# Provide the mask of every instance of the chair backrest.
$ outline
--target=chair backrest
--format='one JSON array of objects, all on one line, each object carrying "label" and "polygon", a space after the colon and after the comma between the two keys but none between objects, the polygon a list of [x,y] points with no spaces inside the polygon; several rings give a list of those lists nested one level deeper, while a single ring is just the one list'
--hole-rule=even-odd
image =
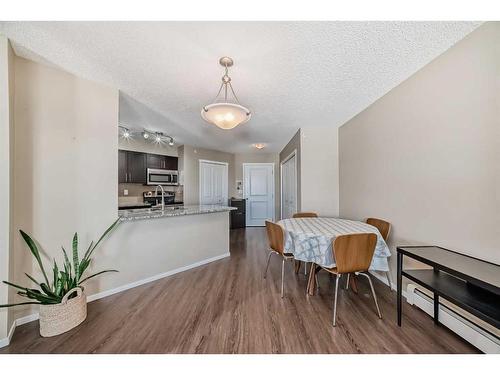
[{"label": "chair backrest", "polygon": [[293,218],[311,218],[318,217],[318,214],[314,212],[298,212],[294,214],[293,213]]},{"label": "chair backrest", "polygon": [[265,221],[268,239],[269,243],[269,247],[282,255],[284,252],[284,242],[285,234],[283,228],[279,225],[270,221]]},{"label": "chair backrest", "polygon": [[390,233],[391,225],[390,223],[380,219],[374,218],[368,218],[367,220],[366,218],[366,223],[373,226],[377,228],[385,241],[387,241],[388,238]]},{"label": "chair backrest", "polygon": [[332,247],[338,273],[347,273],[367,271],[371,263],[377,241],[377,235],[373,233],[361,233],[357,234],[340,235],[334,239]]}]

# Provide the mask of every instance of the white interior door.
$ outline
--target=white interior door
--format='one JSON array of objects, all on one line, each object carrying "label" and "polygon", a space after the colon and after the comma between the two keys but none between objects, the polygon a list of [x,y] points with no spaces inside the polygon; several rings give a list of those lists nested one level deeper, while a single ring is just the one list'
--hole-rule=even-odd
[{"label": "white interior door", "polygon": [[265,163],[253,164],[248,163],[243,165],[244,184],[244,198],[246,198],[246,226],[264,226],[266,220],[270,220],[274,221],[275,204],[274,203],[274,164],[270,163]]},{"label": "white interior door", "polygon": [[285,160],[281,165],[281,207],[282,219],[291,218],[297,210],[297,188],[296,165],[296,157],[294,152],[290,157]]},{"label": "white interior door", "polygon": [[205,205],[227,205],[228,197],[228,166],[226,163],[222,163],[200,160],[199,170],[200,188],[200,204]]}]

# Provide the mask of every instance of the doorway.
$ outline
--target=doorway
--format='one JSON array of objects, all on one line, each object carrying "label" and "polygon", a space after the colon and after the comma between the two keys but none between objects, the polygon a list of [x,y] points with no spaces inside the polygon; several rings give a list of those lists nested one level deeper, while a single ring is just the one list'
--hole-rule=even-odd
[{"label": "doorway", "polygon": [[274,181],[274,163],[243,163],[243,172],[244,182],[243,195],[246,200],[246,226],[265,226],[265,220],[275,220]]},{"label": "doorway", "polygon": [[228,205],[228,163],[205,160],[199,160],[199,201],[201,205]]},{"label": "doorway", "polygon": [[296,155],[296,151],[294,151],[280,164],[281,174],[281,219],[291,218],[296,211],[297,213],[297,178]]}]

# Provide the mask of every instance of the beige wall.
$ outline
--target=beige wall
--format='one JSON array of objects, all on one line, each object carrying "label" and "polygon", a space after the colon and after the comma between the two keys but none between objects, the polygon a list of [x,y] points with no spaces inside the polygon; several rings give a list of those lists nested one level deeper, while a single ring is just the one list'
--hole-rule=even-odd
[{"label": "beige wall", "polygon": [[[290,155],[296,150],[297,185],[297,210],[301,212],[301,129],[299,129],[284,148],[283,148],[279,154],[279,160],[280,164]],[[279,177],[279,186],[281,183],[281,174]],[[281,191],[279,196],[280,198]]]},{"label": "beige wall", "polygon": [[334,127],[326,127],[314,126],[300,129],[279,154],[280,164],[296,149],[297,179],[297,211],[315,211],[322,216],[339,216],[339,183],[338,160],[338,129]]},{"label": "beige wall", "polygon": [[339,216],[339,185],[338,162],[338,128],[330,126],[328,127],[310,127],[301,129],[301,161],[300,165],[301,193],[301,210],[317,212],[320,216],[335,217]]},{"label": "beige wall", "polygon": [[234,154],[224,152],[193,147],[194,146],[184,145],[179,148],[179,150],[182,154],[182,158],[178,161],[182,163],[182,167],[179,168],[181,172],[181,184],[183,184],[184,204],[188,205],[197,204],[199,203],[199,160],[208,160],[228,163],[228,198],[235,194],[235,189],[232,182],[234,179]]},{"label": "beige wall", "polygon": [[[482,26],[340,128],[339,143],[340,165],[340,213],[342,217],[361,219],[371,216],[383,218],[391,222],[393,227],[390,243],[393,253],[397,244],[435,244],[499,264],[500,262],[500,22],[490,22]],[[393,272],[395,259],[393,255]]]},{"label": "beige wall", "polygon": [[[17,283],[28,284],[24,271],[39,277],[39,272],[18,233],[19,228],[32,233],[43,246],[46,260],[61,259],[61,245],[68,246],[74,232],[78,230],[82,243],[88,243],[99,235],[117,216],[117,155],[118,91],[74,76],[65,72],[16,57],[15,62],[15,119],[14,150],[15,154],[14,171],[14,247],[12,251],[15,272],[10,279]],[[13,308],[15,317],[25,316],[30,307]],[[11,300],[19,299],[11,289]]]},{"label": "beige wall", "polygon": [[[14,82],[14,55],[7,38],[0,34],[0,281],[9,279],[9,275],[12,267],[12,258],[9,250],[12,243],[11,229],[13,218],[12,212],[13,178],[13,171],[11,167],[13,162],[13,145],[14,123],[13,119],[14,107],[14,92],[13,88]],[[7,336],[12,319],[12,314],[6,309],[0,309],[0,345],[2,339]],[[3,282],[0,286],[0,304],[4,304],[8,303],[8,288]]]},{"label": "beige wall", "polygon": [[236,188],[236,181],[244,181],[243,170],[243,163],[270,163],[274,164],[274,176],[275,190],[274,194],[275,198],[275,217],[277,220],[280,216],[280,202],[279,167],[279,154],[275,153],[255,152],[257,153],[238,153],[234,155],[234,180],[230,183],[234,186],[230,186],[230,191],[233,191],[232,197],[242,198],[242,195],[238,195]]}]

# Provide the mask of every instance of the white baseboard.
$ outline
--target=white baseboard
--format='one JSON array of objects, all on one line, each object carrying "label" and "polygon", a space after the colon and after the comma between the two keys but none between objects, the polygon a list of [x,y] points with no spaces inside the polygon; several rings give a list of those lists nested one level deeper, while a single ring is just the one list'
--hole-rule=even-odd
[{"label": "white baseboard", "polygon": [[[500,340],[486,330],[469,321],[458,313],[440,303],[438,316],[439,322],[476,347],[483,352],[489,354],[500,354]],[[413,284],[408,284],[408,291],[412,303],[430,316],[434,316],[434,309],[433,298],[425,295],[421,292],[417,294],[416,290],[417,286]]]},{"label": "white baseboard", "polygon": [[[140,280],[115,288],[94,294],[87,297],[87,301],[89,302],[103,298],[141,285],[167,277],[194,268],[219,260],[230,256],[229,252],[213,257],[185,266]],[[39,319],[39,313],[29,315],[19,318],[14,321],[9,331],[8,337],[0,339],[0,348],[9,345],[16,327]]]}]

